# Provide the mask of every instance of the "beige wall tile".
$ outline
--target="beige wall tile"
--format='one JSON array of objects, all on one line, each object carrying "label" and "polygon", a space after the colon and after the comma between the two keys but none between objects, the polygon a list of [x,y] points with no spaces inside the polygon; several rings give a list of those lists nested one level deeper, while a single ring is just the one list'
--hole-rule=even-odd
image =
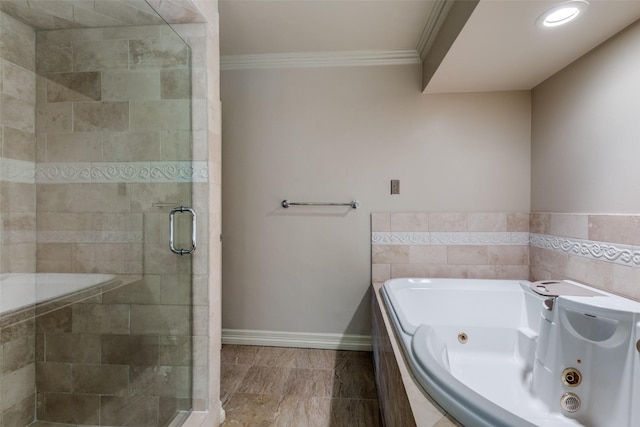
[{"label": "beige wall tile", "polygon": [[38,214],[42,212],[68,212],[72,211],[74,186],[65,184],[36,184],[36,191]]},{"label": "beige wall tile", "polygon": [[600,289],[609,290],[613,289],[613,265],[615,264],[574,256],[569,256],[567,266],[567,275],[574,280]]},{"label": "beige wall tile", "polygon": [[102,135],[100,132],[76,132],[74,133],[52,133],[47,135],[47,149],[46,154],[48,162],[96,162],[101,161],[103,156]]},{"label": "beige wall tile", "polygon": [[634,245],[640,244],[640,216],[634,215],[589,215],[588,220],[588,239],[598,241]]},{"label": "beige wall tile", "polygon": [[135,100],[159,100],[161,97],[161,82],[159,70],[112,70],[103,72],[102,91],[102,96],[104,100],[114,101]]},{"label": "beige wall tile", "polygon": [[4,411],[19,403],[26,397],[34,393],[35,391],[35,364],[32,363],[8,375],[2,377],[0,388],[2,399],[0,402],[0,409]]},{"label": "beige wall tile", "polygon": [[157,397],[143,396],[129,396],[125,397],[109,396],[101,396],[101,421],[106,425],[114,425],[145,426],[150,425],[150,419],[154,424],[158,417],[159,405]]},{"label": "beige wall tile", "polygon": [[550,273],[552,279],[563,279],[567,277],[567,268],[569,255],[548,250],[532,247],[530,247],[530,259],[531,267],[544,270]]},{"label": "beige wall tile", "polygon": [[507,220],[506,213],[469,213],[467,221],[467,231],[488,232],[494,231],[497,232],[503,232],[507,231]]},{"label": "beige wall tile", "polygon": [[440,278],[468,278],[468,267],[465,265],[437,265],[429,267],[429,277]]},{"label": "beige wall tile", "polygon": [[36,126],[35,106],[33,101],[26,101],[4,93],[0,94],[0,125],[16,128],[28,132],[35,132]]},{"label": "beige wall tile", "polygon": [[103,157],[104,161],[156,161],[161,160],[160,148],[161,144],[160,139],[160,134],[157,132],[104,132],[104,150]]},{"label": "beige wall tile", "polygon": [[34,53],[35,49],[35,31],[29,27],[4,13],[2,13],[2,22],[0,25],[0,39],[4,42],[0,46],[0,58],[21,66],[31,71],[35,71],[35,57]]},{"label": "beige wall tile", "polygon": [[587,239],[589,230],[588,223],[588,215],[578,214],[558,214],[556,213],[551,215],[550,220],[550,234],[565,237],[571,237],[583,239]]},{"label": "beige wall tile", "polygon": [[40,74],[56,72],[69,72],[73,71],[72,32],[63,30],[61,31],[41,31],[37,33],[37,37],[36,46],[37,48],[35,57],[37,70]]},{"label": "beige wall tile", "polygon": [[391,264],[372,264],[372,282],[383,282],[391,278]]},{"label": "beige wall tile", "polygon": [[405,246],[387,245],[372,245],[372,262],[378,264],[384,264],[409,263],[410,256],[409,255],[409,247]]},{"label": "beige wall tile", "polygon": [[72,370],[73,391],[77,394],[123,395],[128,395],[129,391],[129,366],[119,365],[92,365],[74,364]]},{"label": "beige wall tile", "polygon": [[188,69],[165,69],[160,71],[161,95],[161,99],[189,99],[192,93],[191,88],[192,83],[191,78],[191,71]]},{"label": "beige wall tile", "polygon": [[35,332],[33,335],[21,337],[6,343],[0,347],[3,354],[3,363],[0,372],[1,376],[5,376],[35,362]]},{"label": "beige wall tile", "polygon": [[72,387],[71,364],[63,363],[42,362],[37,364],[37,374],[36,378],[37,384],[37,389],[41,392],[62,392],[69,393],[73,391]]},{"label": "beige wall tile", "polygon": [[130,101],[130,112],[131,130],[138,131],[169,130],[187,130],[191,129],[190,113],[190,105],[189,101],[183,100],[164,100],[160,101]]},{"label": "beige wall tile", "polygon": [[35,212],[36,200],[36,189],[34,184],[9,182],[3,181],[5,182],[0,182],[0,212],[11,212],[30,213]]},{"label": "beige wall tile", "polygon": [[496,275],[495,279],[521,280],[529,280],[529,265],[496,265],[495,268]]},{"label": "beige wall tile", "polygon": [[78,102],[73,104],[73,125],[74,131],[124,131],[129,129],[129,104],[126,102]]},{"label": "beige wall tile", "polygon": [[89,304],[79,303],[72,306],[73,311],[72,330],[74,334],[127,334],[130,332],[129,321],[130,314],[129,305],[119,304]]},{"label": "beige wall tile", "polygon": [[52,103],[50,104],[38,103],[36,110],[36,128],[38,132],[71,132],[73,127],[73,116],[72,111],[73,107],[72,103]]},{"label": "beige wall tile", "polygon": [[535,212],[530,214],[530,232],[534,233],[543,234],[549,234],[550,230],[551,214],[547,213],[539,213]]},{"label": "beige wall tile", "polygon": [[51,73],[46,75],[47,79],[46,85],[47,97],[48,102],[90,101],[97,101],[101,100],[101,73],[97,72],[75,72],[71,73]]},{"label": "beige wall tile", "polygon": [[467,231],[467,213],[429,213],[429,231]]},{"label": "beige wall tile", "polygon": [[47,421],[51,420],[60,423],[64,423],[86,425],[99,425],[100,421],[100,395],[88,395],[57,393],[43,393],[44,400],[40,419]]},{"label": "beige wall tile", "polygon": [[391,264],[391,278],[412,277],[432,277],[431,269],[432,265],[424,264]]},{"label": "beige wall tile", "polygon": [[83,243],[73,245],[72,258],[72,272],[77,273],[102,273],[121,274],[125,269],[125,264],[128,254],[126,250],[128,244],[117,244],[103,243],[87,244]]},{"label": "beige wall tile", "polygon": [[102,354],[101,359],[103,364],[118,365],[155,366],[158,364],[159,346],[158,336],[124,335],[101,335],[101,350]]},{"label": "beige wall tile", "polygon": [[160,38],[162,26],[158,25],[155,26],[149,25],[144,26],[118,27],[107,27],[103,29],[103,36],[105,40],[112,39],[122,39],[126,40],[152,38]]},{"label": "beige wall tile", "polygon": [[130,201],[129,194],[126,184],[95,184],[65,184],[72,192],[72,205],[65,211],[76,212],[90,212],[103,213],[112,212],[116,213],[129,211]]},{"label": "beige wall tile", "polygon": [[128,68],[129,62],[129,43],[125,40],[91,40],[87,41],[78,41],[73,44],[73,71],[96,71],[114,69],[124,69]]},{"label": "beige wall tile", "polygon": [[4,61],[3,64],[3,82],[2,91],[7,94],[33,104],[35,102],[36,92],[36,82],[35,73],[32,71],[10,62]]},{"label": "beige wall tile", "polygon": [[399,231],[409,231],[424,232],[429,231],[429,213],[391,213],[390,218],[390,229],[392,232]]},{"label": "beige wall tile", "polygon": [[391,213],[371,213],[371,227],[373,232],[387,232],[391,231],[390,224],[390,219]]},{"label": "beige wall tile", "polygon": [[34,421],[35,405],[35,396],[28,395],[23,400],[2,414],[3,421],[5,426],[18,426],[29,425]]},{"label": "beige wall tile", "polygon": [[3,126],[3,135],[0,139],[7,142],[2,144],[2,157],[7,158],[29,161],[35,161],[35,152],[36,138],[34,132],[26,131],[7,126]]},{"label": "beige wall tile", "polygon": [[529,246],[487,246],[489,263],[497,265],[529,265]]},{"label": "beige wall tile", "polygon": [[409,246],[409,263],[434,264],[447,264],[447,246],[426,245],[424,246]]},{"label": "beige wall tile", "polygon": [[468,265],[468,278],[475,279],[495,279],[497,275],[496,266],[490,265]]},{"label": "beige wall tile", "polygon": [[626,297],[635,299],[636,300],[640,300],[640,269],[638,268],[623,266],[614,264],[612,268],[613,270],[613,283],[610,291]]},{"label": "beige wall tile", "polygon": [[171,38],[130,40],[129,45],[130,64],[132,68],[187,68],[189,65],[189,50],[185,43],[176,36]]},{"label": "beige wall tile", "polygon": [[463,245],[459,246],[447,246],[447,259],[449,264],[455,264],[488,265],[488,250],[486,246],[466,246]]},{"label": "beige wall tile", "polygon": [[46,340],[45,357],[47,362],[74,363],[78,363],[99,364],[101,359],[100,339],[100,335],[86,334],[48,334]]},{"label": "beige wall tile", "polygon": [[106,293],[103,297],[103,303],[108,305],[115,304],[161,304],[161,276],[153,275],[145,275],[142,279],[131,284]]},{"label": "beige wall tile", "polygon": [[507,231],[512,232],[528,232],[530,228],[530,213],[507,213]]},{"label": "beige wall tile", "polygon": [[[160,159],[164,161],[171,160],[187,160],[192,159],[192,153],[191,132],[185,131],[164,131],[160,133],[161,154]],[[193,160],[206,160],[206,157],[196,158],[194,155]]]},{"label": "beige wall tile", "polygon": [[137,334],[180,335],[189,335],[190,331],[190,320],[189,307],[183,306],[173,306],[141,305],[131,305],[131,334]]}]

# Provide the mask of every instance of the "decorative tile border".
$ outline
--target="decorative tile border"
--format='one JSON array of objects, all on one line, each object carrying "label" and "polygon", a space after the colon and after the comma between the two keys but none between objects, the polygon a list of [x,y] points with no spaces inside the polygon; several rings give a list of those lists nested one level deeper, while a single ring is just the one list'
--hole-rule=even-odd
[{"label": "decorative tile border", "polygon": [[126,182],[141,183],[197,182],[208,182],[208,165],[205,161],[193,162],[184,161],[182,162],[104,162],[82,163],[40,163],[36,165],[35,176],[36,182],[41,184],[56,183],[122,183]]},{"label": "decorative tile border", "polygon": [[526,245],[596,260],[634,267],[640,267],[640,247],[622,244],[596,241],[524,232],[373,232],[371,243],[375,245],[508,245]]},{"label": "decorative tile border", "polygon": [[609,262],[621,265],[636,267],[640,266],[640,247],[614,243],[602,242],[572,238],[530,233],[530,245],[534,247],[555,251],[597,260]]},{"label": "decorative tile border", "polygon": [[37,163],[11,159],[0,158],[0,181],[5,182],[49,184],[54,183],[165,183],[180,182],[207,182],[209,174],[207,161],[190,162],[186,161],[164,162],[109,162],[75,163]]},{"label": "decorative tile border", "polygon": [[29,183],[34,183],[35,163],[27,161],[5,158],[0,158],[0,182]]},{"label": "decorative tile border", "polygon": [[391,245],[529,245],[529,233],[525,232],[372,232],[372,244]]}]

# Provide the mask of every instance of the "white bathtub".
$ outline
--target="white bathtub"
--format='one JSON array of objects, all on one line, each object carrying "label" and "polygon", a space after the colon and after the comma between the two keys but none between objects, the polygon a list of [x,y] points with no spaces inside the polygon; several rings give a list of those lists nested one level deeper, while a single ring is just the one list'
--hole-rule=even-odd
[{"label": "white bathtub", "polygon": [[0,275],[0,316],[27,308],[43,302],[52,301],[99,285],[110,284],[116,280],[116,276],[109,274],[82,274],[60,273],[6,273]]},{"label": "white bathtub", "polygon": [[[531,283],[525,281],[452,279],[393,279],[385,283],[381,292],[410,368],[424,391],[465,426],[509,427],[524,426],[640,426],[640,405],[634,404],[640,394],[640,345],[636,348],[640,333],[640,303],[600,291],[598,296],[543,296],[530,290]],[[593,290],[574,282],[562,282],[572,289]]]}]

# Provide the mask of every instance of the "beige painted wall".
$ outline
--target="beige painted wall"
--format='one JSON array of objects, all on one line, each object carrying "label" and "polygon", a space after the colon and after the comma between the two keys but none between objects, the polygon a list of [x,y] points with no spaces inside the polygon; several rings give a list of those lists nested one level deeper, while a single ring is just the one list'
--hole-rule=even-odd
[{"label": "beige painted wall", "polygon": [[[438,95],[423,95],[420,91],[420,66],[397,66],[222,71],[221,76],[223,111],[223,318],[223,328],[305,332],[369,334],[369,318],[367,292],[370,282],[370,213],[382,211],[530,211],[530,92]],[[279,207],[283,198],[295,201],[348,201],[356,197],[362,204],[359,209],[293,207],[286,210]],[[401,179],[401,195],[389,195],[390,179]]]},{"label": "beige painted wall", "polygon": [[533,211],[591,213],[640,213],[640,198],[636,195],[640,188],[640,169],[637,162],[640,157],[640,122],[637,115],[640,110],[640,74],[640,21],[535,88],[532,93],[532,196],[531,203]]}]

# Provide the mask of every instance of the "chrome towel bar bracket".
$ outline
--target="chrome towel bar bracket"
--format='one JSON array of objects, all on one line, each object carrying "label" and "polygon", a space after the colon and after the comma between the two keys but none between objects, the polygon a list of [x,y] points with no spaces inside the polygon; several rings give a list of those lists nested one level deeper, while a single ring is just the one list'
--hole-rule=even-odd
[{"label": "chrome towel bar bracket", "polygon": [[292,202],[287,200],[283,200],[281,204],[282,208],[288,208],[291,206],[348,206],[356,210],[359,206],[359,202],[356,200],[349,202],[343,203],[321,202]]}]

